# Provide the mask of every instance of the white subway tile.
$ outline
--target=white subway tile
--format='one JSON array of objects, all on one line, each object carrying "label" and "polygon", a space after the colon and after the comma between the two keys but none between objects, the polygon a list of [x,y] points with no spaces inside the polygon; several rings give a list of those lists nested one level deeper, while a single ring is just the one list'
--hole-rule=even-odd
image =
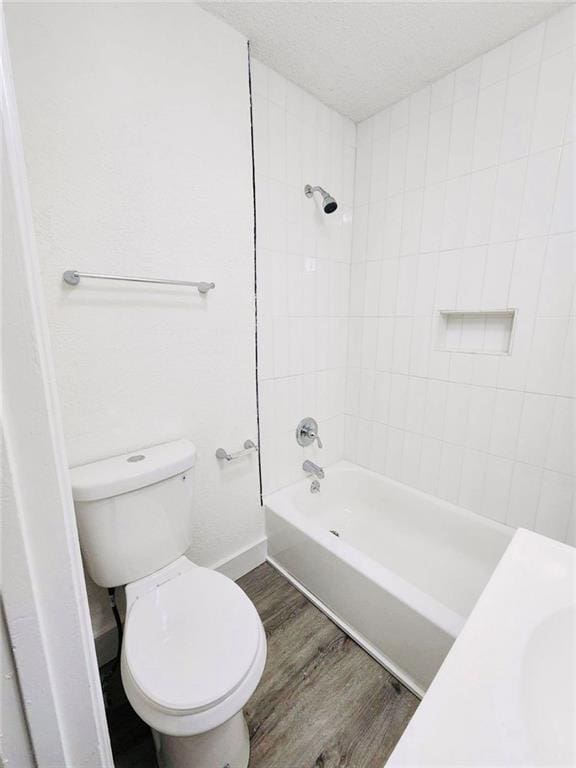
[{"label": "white subway tile", "polygon": [[446,186],[446,182],[425,187],[421,228],[420,251],[425,253],[440,250],[443,228],[443,221]]},{"label": "white subway tile", "polygon": [[418,259],[418,269],[415,277],[416,283],[416,288],[414,298],[414,306],[413,311],[416,316],[431,316],[433,312],[439,259],[437,253],[427,253],[421,255]]},{"label": "white subway tile", "polygon": [[408,378],[407,389],[407,396],[405,416],[405,426],[407,430],[418,433],[422,433],[424,421],[424,413],[426,397],[426,380],[422,378],[412,376]]},{"label": "white subway tile", "polygon": [[385,424],[389,423],[388,417],[389,413],[391,378],[391,373],[377,371],[375,374],[374,393],[374,403],[373,418],[378,422]]},{"label": "white subway tile", "polygon": [[486,464],[486,472],[484,482],[484,492],[482,504],[482,515],[504,523],[507,519],[513,470],[514,465],[512,461],[494,456],[488,456]]},{"label": "white subway tile", "polygon": [[378,322],[377,353],[376,366],[378,371],[392,371],[392,357],[394,337],[394,326],[395,320],[391,317],[380,318]]},{"label": "white subway tile", "polygon": [[458,445],[465,445],[467,425],[471,394],[472,390],[469,385],[457,383],[448,383],[445,417],[442,439],[447,442]]},{"label": "white subway tile", "polygon": [[453,72],[436,81],[431,86],[431,100],[430,107],[432,113],[451,105],[453,100],[455,76]]},{"label": "white subway tile", "polygon": [[441,245],[442,250],[448,250],[464,246],[472,175],[467,174],[451,180],[446,185],[446,193],[444,209]]},{"label": "white subway tile", "polygon": [[370,467],[372,462],[372,446],[374,423],[363,419],[358,419],[357,426],[357,449],[356,451],[357,461],[361,466]]},{"label": "white subway tile", "polygon": [[435,306],[441,310],[456,309],[462,259],[462,250],[455,250],[453,251],[446,251],[439,254],[438,276],[436,290]]},{"label": "white subway tile", "polygon": [[476,120],[472,169],[477,171],[497,164],[499,155],[504,115],[506,92],[506,81],[501,81],[480,90]]},{"label": "white subway tile", "polygon": [[409,369],[411,340],[412,338],[412,329],[413,321],[411,317],[396,317],[394,324],[394,335],[392,357],[392,371],[396,373],[408,374]]},{"label": "white subway tile", "polygon": [[382,474],[386,474],[386,459],[388,450],[388,427],[383,424],[378,423],[374,423],[372,434],[372,447],[369,466],[373,470]]},{"label": "white subway tile", "polygon": [[450,130],[452,115],[452,107],[447,107],[432,113],[430,120],[427,159],[426,184],[433,184],[446,180],[447,176],[448,156],[450,141]]},{"label": "white subway tile", "polygon": [[511,43],[507,42],[502,45],[486,53],[482,58],[482,66],[480,83],[480,87],[484,88],[507,78],[508,74],[511,49]]},{"label": "white subway tile", "polygon": [[547,469],[566,474],[576,475],[575,431],[576,417],[576,402],[573,398],[559,397],[555,401],[554,413],[551,430],[551,437],[545,465]]},{"label": "white subway tile", "polygon": [[359,206],[367,205],[370,201],[371,177],[372,145],[371,143],[359,146],[356,153],[355,188],[355,204]]},{"label": "white subway tile", "polygon": [[419,268],[419,256],[404,256],[398,260],[399,264],[398,281],[398,287],[396,305],[396,315],[410,316],[414,314],[414,306],[418,272]]},{"label": "white subway tile", "polygon": [[419,472],[416,486],[426,493],[437,495],[439,486],[442,442],[433,438],[423,437],[421,440],[421,446]]},{"label": "white subway tile", "polygon": [[374,142],[372,146],[372,157],[370,197],[372,202],[385,200],[388,194],[389,150],[390,152],[389,139]]},{"label": "white subway tile", "polygon": [[422,447],[422,436],[405,431],[403,444],[402,463],[400,481],[410,486],[415,487],[419,486],[419,475]]},{"label": "white subway tile", "polygon": [[534,529],[539,502],[542,482],[542,469],[525,464],[515,463],[513,473],[510,493],[508,515],[506,522],[509,526]]},{"label": "white subway tile", "polygon": [[493,454],[507,458],[513,459],[516,454],[524,396],[522,392],[500,389],[496,391],[489,445],[489,451]]},{"label": "white subway tile", "polygon": [[442,443],[440,466],[439,470],[438,495],[442,498],[452,503],[457,504],[459,500],[464,448],[446,443]]},{"label": "white subway tile", "polygon": [[517,460],[537,466],[543,466],[547,453],[555,398],[549,396],[536,394],[525,393],[517,448]]},{"label": "white subway tile", "polygon": [[472,157],[474,142],[474,131],[477,103],[477,95],[464,98],[454,104],[452,114],[448,160],[447,178],[452,178],[471,171],[472,164]]},{"label": "white subway tile", "polygon": [[403,127],[391,133],[389,147],[388,168],[387,191],[388,196],[396,195],[403,192],[405,187],[406,163],[408,132],[407,127]]},{"label": "white subway tile", "polygon": [[575,169],[574,143],[563,146],[557,184],[555,190],[555,198],[551,226],[551,232],[564,232],[576,229]]},{"label": "white subway tile", "polygon": [[426,404],[424,422],[424,434],[430,437],[441,439],[444,426],[444,421],[448,392],[448,383],[429,378],[426,393]]},{"label": "white subway tile", "polygon": [[367,146],[371,144],[373,140],[374,134],[375,116],[363,121],[357,125],[356,143],[358,148]]},{"label": "white subway tile", "polygon": [[459,504],[465,508],[481,514],[482,510],[488,454],[468,449],[464,449],[462,471],[459,498]]},{"label": "white subway tile", "polygon": [[564,542],[568,530],[574,495],[574,478],[544,470],[539,504],[536,519],[535,531]]},{"label": "white subway tile", "polygon": [[400,250],[403,201],[403,195],[397,195],[386,200],[382,237],[382,258],[396,258],[399,254]]},{"label": "white subway tile", "polygon": [[387,451],[385,465],[385,474],[395,480],[401,481],[402,471],[403,450],[405,431],[390,427],[388,427],[387,434]]},{"label": "white subway tile", "polygon": [[469,246],[485,244],[489,241],[497,178],[497,169],[494,167],[471,174],[471,185],[468,212],[466,226],[465,245]]},{"label": "white subway tile", "polygon": [[527,163],[527,159],[521,159],[499,166],[492,218],[490,237],[492,242],[510,241],[517,237],[522,205]]},{"label": "white subway tile", "polygon": [[482,66],[482,58],[478,57],[455,71],[454,94],[454,101],[456,102],[460,100],[474,95],[479,86]]},{"label": "white subway tile", "polygon": [[576,280],[576,236],[573,232],[549,237],[546,251],[537,314],[541,317],[568,316],[571,312],[573,303]]},{"label": "white subway tile", "polygon": [[560,378],[557,388],[557,394],[569,397],[576,397],[576,318],[572,317],[568,322],[568,328],[563,356]]},{"label": "white subway tile", "polygon": [[379,260],[384,257],[385,245],[384,239],[386,232],[386,213],[388,206],[387,201],[381,201],[372,203],[368,206],[368,215],[367,236],[366,251],[363,257],[369,260]]},{"label": "white subway tile", "polygon": [[[375,370],[362,369],[360,373],[359,392],[359,402],[358,415],[364,419],[372,419],[374,410],[375,396]],[[322,397],[322,392],[319,392],[319,397]]]},{"label": "white subway tile", "polygon": [[542,52],[545,28],[545,23],[540,24],[531,28],[517,36],[511,41],[512,45],[510,64],[510,74],[514,73],[538,63]]},{"label": "white subway tile", "polygon": [[[521,217],[518,232],[520,237],[525,238],[548,234],[552,217],[560,157],[560,149],[552,149],[534,155],[529,158],[527,170]],[[557,221],[557,216],[555,211],[555,221]],[[566,201],[562,200],[563,206]]]},{"label": "white subway tile", "polygon": [[515,243],[511,242],[491,245],[487,250],[482,290],[481,305],[483,310],[503,309],[508,307],[508,298],[515,254]]},{"label": "white subway tile", "polygon": [[409,119],[409,113],[410,99],[406,98],[390,107],[390,129],[391,133],[407,126]]},{"label": "white subway tile", "polygon": [[382,262],[374,261],[366,262],[364,302],[364,316],[377,316],[379,303],[380,278],[382,266]]},{"label": "white subway tile", "polygon": [[415,317],[413,321],[413,330],[411,343],[409,371],[411,375],[426,377],[429,372],[429,359],[432,342],[432,328],[433,320],[428,317]]},{"label": "white subway tile", "polygon": [[380,288],[379,293],[379,307],[378,314],[381,316],[391,316],[395,314],[396,303],[398,290],[398,279],[400,259],[386,259],[381,262]]},{"label": "white subway tile", "polygon": [[388,139],[390,135],[391,109],[389,108],[376,113],[373,118],[373,141],[384,141]]},{"label": "white subway tile", "polygon": [[476,247],[463,249],[462,253],[456,305],[458,309],[469,310],[475,310],[480,308],[480,303],[485,269],[487,246]]},{"label": "white subway tile", "polygon": [[405,192],[404,196],[400,251],[401,256],[418,253],[420,242],[424,189],[420,188]]},{"label": "white subway tile", "polygon": [[496,390],[482,387],[472,387],[470,396],[465,444],[470,448],[487,451],[489,447],[494,410]]},{"label": "white subway tile", "polygon": [[500,163],[508,162],[525,156],[529,150],[538,85],[539,66],[534,66],[520,72],[509,79],[507,88],[506,101],[502,131],[502,137],[500,149]]},{"label": "white subway tile", "polygon": [[378,318],[365,318],[363,322],[361,360],[361,367],[366,368],[374,368],[377,355],[378,327]]},{"label": "white subway tile", "polygon": [[562,143],[570,101],[574,71],[574,49],[568,49],[542,62],[540,74],[531,145],[531,152],[537,152],[554,147]]},{"label": "white subway tile", "polygon": [[562,366],[564,349],[568,331],[568,319],[558,318],[538,318],[535,323],[533,340],[530,355],[526,385],[528,391],[549,394],[557,394]]}]

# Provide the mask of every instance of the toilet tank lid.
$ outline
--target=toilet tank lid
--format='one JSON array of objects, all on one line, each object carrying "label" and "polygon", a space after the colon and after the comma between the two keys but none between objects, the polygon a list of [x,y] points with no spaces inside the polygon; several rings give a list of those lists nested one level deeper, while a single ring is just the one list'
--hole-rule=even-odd
[{"label": "toilet tank lid", "polygon": [[196,454],[196,447],[187,438],[173,441],[71,468],[70,473],[74,501],[92,501],[107,498],[148,486],[171,477],[189,469],[195,464]]}]

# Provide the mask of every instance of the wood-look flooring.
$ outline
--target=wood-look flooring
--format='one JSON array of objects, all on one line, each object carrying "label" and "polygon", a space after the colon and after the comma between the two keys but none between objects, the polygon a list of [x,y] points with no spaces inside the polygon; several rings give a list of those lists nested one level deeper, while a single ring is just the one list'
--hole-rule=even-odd
[{"label": "wood-look flooring", "polygon": [[[239,579],[238,583],[253,601],[262,619],[267,634],[268,652],[266,667],[260,685],[244,709],[251,736],[250,768],[382,768],[418,705],[418,700],[267,563]],[[109,723],[116,768],[156,768],[155,753],[149,729],[134,713],[124,696],[119,674],[115,674],[109,685]]]}]

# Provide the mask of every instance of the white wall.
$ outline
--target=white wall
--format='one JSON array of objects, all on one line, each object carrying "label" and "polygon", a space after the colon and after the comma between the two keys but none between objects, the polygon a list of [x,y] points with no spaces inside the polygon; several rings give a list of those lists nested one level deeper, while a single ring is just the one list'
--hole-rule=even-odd
[{"label": "white wall", "polygon": [[[7,17],[49,320],[69,460],[71,466],[186,435],[198,448],[192,559],[209,565],[253,544],[264,535],[258,497],[257,457],[223,468],[214,457],[215,448],[239,449],[246,438],[256,439],[254,335],[252,179],[246,42],[238,33],[192,4],[9,4]],[[218,287],[203,299],[194,289],[91,282],[72,288],[62,285],[62,271],[71,268],[88,271],[214,281]],[[109,609],[92,595],[92,615],[97,631],[110,619]]]},{"label": "white wall", "polygon": [[[489,517],[576,544],[576,529],[573,509],[575,461],[574,396],[575,244],[573,83],[575,48],[573,6],[358,126],[358,139],[347,402],[347,456],[377,471]],[[517,308],[517,319],[511,356],[438,352],[435,339],[439,309],[479,310]]]},{"label": "white wall", "polygon": [[[301,466],[305,456],[327,465],[343,456],[345,375],[353,197],[355,125],[261,63],[253,59],[253,78],[257,212],[259,370],[264,494],[304,477]],[[324,447],[300,448],[295,439],[295,428],[304,415],[317,418]],[[318,200],[304,197],[304,184],[322,185],[337,199],[339,207],[332,215],[323,214]]]}]

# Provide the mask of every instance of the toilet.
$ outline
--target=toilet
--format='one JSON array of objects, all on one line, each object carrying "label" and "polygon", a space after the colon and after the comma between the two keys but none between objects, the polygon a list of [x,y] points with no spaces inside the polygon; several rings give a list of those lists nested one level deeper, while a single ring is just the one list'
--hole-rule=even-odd
[{"label": "toilet", "polygon": [[266,641],[263,625],[252,602],[232,580],[217,572],[194,564],[183,555],[192,542],[193,475],[196,453],[193,443],[183,439],[70,469],[81,547],[86,567],[94,582],[104,587],[126,586],[126,613],[120,670],[125,691],[134,710],[151,727],[160,768],[246,768],[249,760],[249,735],[242,709],[255,690],[265,667]]}]

